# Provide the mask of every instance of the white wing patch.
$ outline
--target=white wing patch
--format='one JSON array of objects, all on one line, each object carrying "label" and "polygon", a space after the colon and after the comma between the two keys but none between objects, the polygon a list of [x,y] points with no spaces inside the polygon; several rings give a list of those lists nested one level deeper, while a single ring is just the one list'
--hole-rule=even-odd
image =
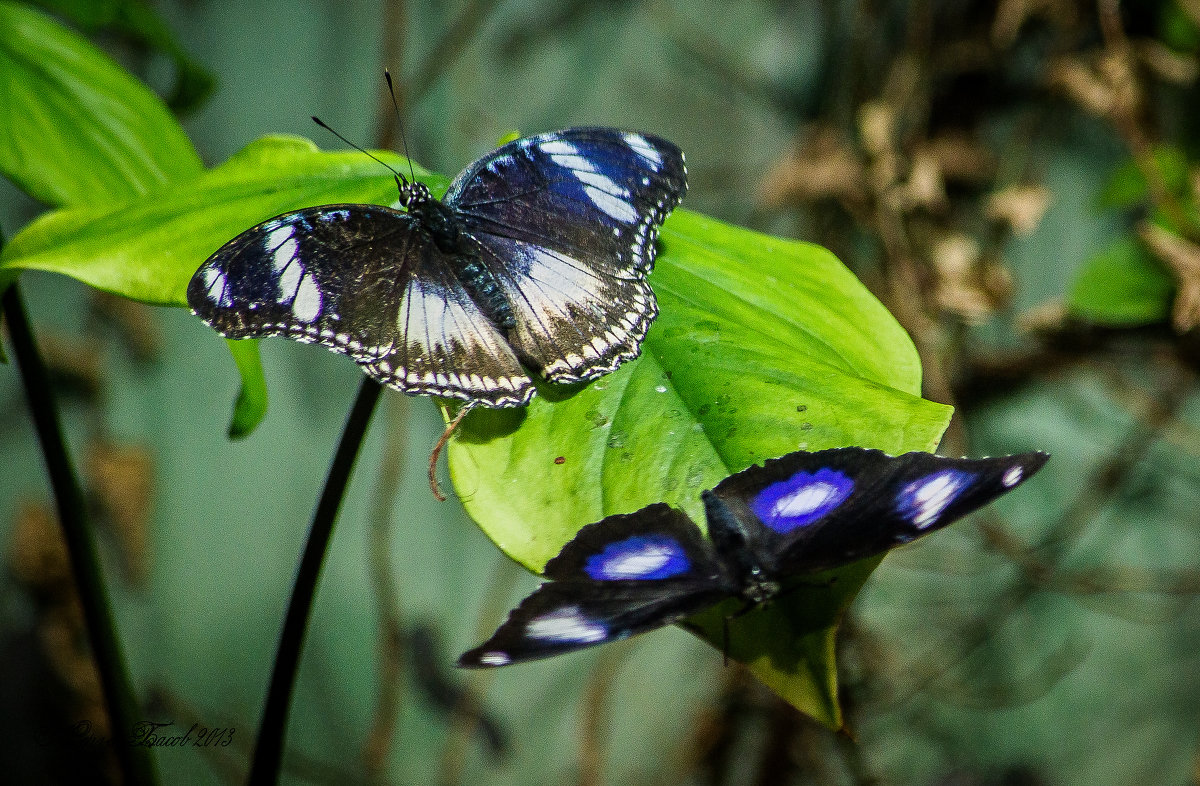
[{"label": "white wing patch", "polygon": [[607,637],[608,631],[606,627],[585,617],[578,606],[568,606],[535,617],[526,624],[525,632],[528,637],[544,641],[579,643],[592,643],[602,641]]},{"label": "white wing patch", "polygon": [[663,163],[662,156],[645,138],[638,134],[634,133],[625,133],[623,137],[626,143],[633,150],[649,164],[654,171],[659,171]]},{"label": "white wing patch", "polygon": [[233,301],[229,291],[228,281],[225,273],[214,266],[204,268],[203,279],[208,300],[221,308],[229,308],[233,306]]},{"label": "white wing patch", "polygon": [[1023,468],[1020,466],[1014,466],[1007,470],[1002,477],[1002,484],[1007,488],[1011,488],[1021,481],[1023,474]]},{"label": "white wing patch", "polygon": [[906,485],[900,493],[899,502],[904,513],[908,515],[914,526],[923,529],[933,524],[953,501],[967,486],[973,478],[973,475],[955,470],[945,470]]},{"label": "white wing patch", "polygon": [[586,185],[584,191],[595,206],[616,220],[631,224],[638,220],[638,212],[630,202],[596,186]]}]

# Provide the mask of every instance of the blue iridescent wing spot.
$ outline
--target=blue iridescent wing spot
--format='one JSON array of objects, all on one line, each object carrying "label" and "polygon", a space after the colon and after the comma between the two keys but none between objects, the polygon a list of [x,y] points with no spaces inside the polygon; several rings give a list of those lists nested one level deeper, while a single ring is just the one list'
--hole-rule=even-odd
[{"label": "blue iridescent wing spot", "polygon": [[682,545],[670,536],[656,535],[637,535],[607,544],[602,551],[589,557],[583,568],[590,578],[601,581],[664,579],[687,572],[692,565]]},{"label": "blue iridescent wing spot", "polygon": [[[919,529],[924,529],[936,523],[949,505],[976,480],[975,473],[952,469],[946,469],[905,484],[897,496],[895,506],[898,513]],[[1019,471],[1015,474],[1010,470],[1001,481],[1010,487],[1020,481],[1021,475]]]},{"label": "blue iridescent wing spot", "polygon": [[813,473],[801,471],[784,480],[769,484],[750,501],[750,508],[759,519],[772,530],[784,534],[822,518],[842,504],[853,492],[854,482],[850,477],[832,469],[822,468]]}]

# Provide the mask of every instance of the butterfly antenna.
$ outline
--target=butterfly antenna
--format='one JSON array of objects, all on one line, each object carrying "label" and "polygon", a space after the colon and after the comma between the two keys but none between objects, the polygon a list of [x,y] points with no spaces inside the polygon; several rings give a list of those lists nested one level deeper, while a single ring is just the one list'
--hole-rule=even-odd
[{"label": "butterfly antenna", "polygon": [[409,182],[404,179],[402,174],[374,154],[348,139],[316,116],[312,116],[312,120],[318,125],[335,136],[349,146],[362,153],[379,163],[392,172],[399,184]]},{"label": "butterfly antenna", "polygon": [[401,141],[403,153],[409,165],[411,180],[415,181],[415,174],[413,170],[411,157],[408,152],[403,120],[399,108],[392,77],[389,70],[385,68],[384,75],[388,86]]},{"label": "butterfly antenna", "polygon": [[439,501],[446,501],[447,497],[441,493],[436,477],[436,465],[441,452],[456,429],[474,405],[473,401],[463,405],[453,420],[449,423],[433,449],[430,458],[428,470],[428,476],[431,490],[435,498]]}]

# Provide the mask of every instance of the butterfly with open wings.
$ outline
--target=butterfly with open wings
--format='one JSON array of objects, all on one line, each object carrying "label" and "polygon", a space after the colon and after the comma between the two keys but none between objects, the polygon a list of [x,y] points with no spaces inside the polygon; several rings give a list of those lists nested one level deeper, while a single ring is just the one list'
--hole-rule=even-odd
[{"label": "butterfly with open wings", "polygon": [[780,595],[789,579],[839,567],[889,550],[949,524],[1019,485],[1040,469],[1049,456],[1039,452],[984,459],[954,459],[916,452],[894,457],[877,450],[850,447],[811,452],[795,452],[736,473],[703,494],[709,539],[685,513],[661,502],[585,526],[545,567],[546,582],[519,605],[488,641],[460,656],[460,667],[494,667],[556,655],[623,638],[677,622],[729,598],[738,598],[747,611]]},{"label": "butterfly with open wings", "polygon": [[568,384],[595,379],[635,357],[658,308],[646,277],[654,263],[659,227],[686,192],[686,168],[680,148],[657,136],[605,128],[575,128],[512,141],[467,166],[438,201],[423,184],[397,177],[403,211],[375,205],[342,204],[308,208],[278,216],[245,231],[216,251],[194,274],[187,291],[188,304],[199,317],[229,339],[280,335],[321,344],[353,358],[371,377],[402,392],[460,399],[469,406],[508,407],[526,405],[536,391],[527,367],[552,382]]}]

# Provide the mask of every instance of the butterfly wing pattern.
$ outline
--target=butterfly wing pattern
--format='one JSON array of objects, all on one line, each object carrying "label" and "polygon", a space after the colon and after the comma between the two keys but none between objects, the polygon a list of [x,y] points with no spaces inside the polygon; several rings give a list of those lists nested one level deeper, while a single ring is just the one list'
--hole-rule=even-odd
[{"label": "butterfly wing pattern", "polygon": [[772,600],[790,578],[837,567],[884,552],[944,526],[1016,487],[1038,471],[1049,456],[1038,452],[986,459],[954,459],[914,452],[894,457],[876,450],[848,447],[810,453],[799,451],[734,474],[704,494],[709,540],[683,512],[659,502],[632,514],[613,515],[583,528],[545,568],[546,582],[515,609],[489,640],[461,656],[460,667],[500,666],[573,651],[673,623],[731,597],[741,599],[744,610]]},{"label": "butterfly wing pattern", "polygon": [[681,200],[687,188],[683,153],[672,143],[655,136],[602,128],[580,128],[515,140],[466,168],[452,184],[444,198],[482,248],[482,263],[498,283],[514,313],[515,327],[509,340],[522,359],[552,382],[571,383],[592,379],[616,369],[620,363],[637,356],[642,339],[658,311],[646,276],[653,267],[659,225]]},{"label": "butterfly wing pattern", "polygon": [[655,136],[600,128],[578,128],[517,140],[475,161],[458,176],[440,204],[419,184],[402,183],[401,200],[408,212],[370,205],[327,205],[280,215],[246,231],[215,252],[192,277],[187,296],[193,312],[227,338],[253,338],[278,335],[320,344],[354,358],[372,377],[402,392],[450,397],[489,407],[523,406],[536,391],[522,364],[558,384],[594,379],[635,356],[657,309],[646,277],[653,265],[658,227],[686,192],[686,169],[680,148]]},{"label": "butterfly wing pattern", "polygon": [[478,400],[489,406],[511,406],[529,402],[534,387],[500,332],[468,295],[454,273],[455,260],[423,237],[419,220],[410,214],[383,207],[363,205],[331,205],[284,214],[244,232],[222,247],[199,269],[189,284],[188,299],[194,312],[224,336],[234,339],[282,335],[304,342],[316,342],[350,356],[381,382],[414,394],[428,394]]},{"label": "butterfly wing pattern", "polygon": [[685,513],[658,502],[631,514],[614,515],[584,527],[544,569],[545,576],[554,580],[544,583],[511,613],[508,621],[484,644],[462,655],[459,666],[488,667],[547,657],[622,638],[675,622],[721,600],[736,590],[711,544]]}]

